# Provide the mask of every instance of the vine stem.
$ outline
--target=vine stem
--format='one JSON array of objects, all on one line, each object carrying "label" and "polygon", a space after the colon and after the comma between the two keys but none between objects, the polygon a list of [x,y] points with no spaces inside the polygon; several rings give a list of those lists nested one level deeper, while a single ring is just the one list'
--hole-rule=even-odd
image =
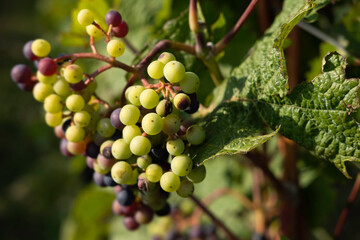
[{"label": "vine stem", "polygon": [[223,230],[225,234],[226,234],[228,239],[233,240],[239,240],[239,238],[234,235],[213,213],[196,197],[193,195],[191,195],[190,198],[196,205],[202,209],[204,213],[205,213],[209,216],[216,226]]},{"label": "vine stem", "polygon": [[334,239],[339,239],[343,226],[348,215],[350,209],[354,203],[355,200],[360,188],[360,173],[358,173],[355,182],[353,186],[346,205],[342,211],[340,215],[334,231]]},{"label": "vine stem", "polygon": [[218,42],[216,43],[214,52],[216,56],[217,55],[225,49],[225,48],[234,37],[237,33],[248,17],[254,9],[259,0],[252,0],[245,11],[239,19],[235,26]]},{"label": "vine stem", "polygon": [[189,7],[189,27],[191,31],[192,31],[195,37],[196,44],[195,46],[195,50],[197,55],[202,56],[207,52],[205,40],[204,36],[200,28],[198,20],[197,5],[197,0],[190,0]]}]

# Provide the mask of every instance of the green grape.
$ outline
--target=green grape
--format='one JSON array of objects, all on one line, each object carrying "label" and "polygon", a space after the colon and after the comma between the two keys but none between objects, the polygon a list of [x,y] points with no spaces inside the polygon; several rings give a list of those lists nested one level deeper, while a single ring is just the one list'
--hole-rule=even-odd
[{"label": "green grape", "polygon": [[130,150],[129,144],[124,141],[124,139],[118,139],[113,143],[112,147],[111,152],[112,150],[112,155],[117,159],[125,159],[123,160],[130,158],[132,154]]},{"label": "green grape", "polygon": [[92,23],[94,20],[94,16],[92,12],[90,10],[86,9],[82,9],[79,13],[78,12],[77,19],[80,25],[84,26],[88,26],[88,25],[92,24]]},{"label": "green grape", "polygon": [[114,181],[119,184],[126,184],[132,178],[133,170],[131,166],[127,162],[123,161],[119,161],[113,165],[111,169],[111,175]]},{"label": "green grape", "polygon": [[198,145],[202,143],[205,139],[205,131],[201,126],[197,125],[193,125],[189,127],[186,132],[186,138],[188,142],[194,145]]},{"label": "green grape", "polygon": [[182,177],[187,175],[191,172],[192,168],[192,161],[190,157],[186,155],[181,155],[174,157],[171,161],[171,168],[174,173]]},{"label": "green grape", "polygon": [[177,140],[171,140],[167,141],[166,146],[166,148],[170,155],[172,155],[176,156],[182,154],[185,148],[185,146],[183,140],[179,139],[175,139]]},{"label": "green grape", "polygon": [[177,61],[171,61],[167,63],[164,68],[164,75],[167,80],[171,83],[177,83],[181,81],[184,78],[185,74],[185,68],[183,64]]},{"label": "green grape", "polygon": [[53,88],[50,84],[46,84],[39,82],[34,86],[33,91],[33,96],[36,100],[40,102],[44,102],[45,98],[51,94],[53,93]]},{"label": "green grape", "polygon": [[107,51],[110,56],[114,57],[118,57],[122,55],[124,55],[123,54],[125,50],[125,46],[123,42],[121,40],[117,39],[111,39],[107,44]]},{"label": "green grape", "polygon": [[36,76],[38,80],[38,81],[46,84],[51,84],[55,83],[57,79],[57,75],[55,74],[48,76],[43,75],[40,71],[38,71],[36,72]]},{"label": "green grape", "polygon": [[180,186],[180,178],[175,173],[171,172],[165,172],[161,177],[160,181],[160,185],[163,190],[167,192],[172,192],[177,191]]},{"label": "green grape", "polygon": [[75,124],[76,125],[80,127],[86,127],[90,124],[91,118],[91,116],[89,112],[85,111],[79,111],[81,112],[76,112],[73,119]]},{"label": "green grape", "polygon": [[164,64],[167,64],[168,62],[176,60],[175,56],[172,54],[168,52],[163,52],[158,58],[158,60]]},{"label": "green grape", "polygon": [[115,132],[115,128],[113,127],[109,118],[103,118],[101,119],[100,119],[97,125],[97,129],[96,129],[99,134],[104,137],[108,137],[112,136]]},{"label": "green grape", "polygon": [[174,134],[178,132],[180,128],[180,119],[177,114],[171,113],[173,114],[170,114],[164,118],[163,119],[163,132],[169,135]]},{"label": "green grape", "polygon": [[56,113],[46,113],[45,116],[45,120],[47,125],[51,127],[55,127],[59,125],[61,125],[62,121],[62,112],[58,112]]},{"label": "green grape", "polygon": [[47,56],[50,52],[51,51],[51,47],[48,41],[47,41],[43,39],[37,39],[33,41],[31,45],[31,50],[35,56],[36,55],[38,57],[43,57]]},{"label": "green grape", "polygon": [[68,82],[66,82],[63,78],[59,78],[55,83],[53,86],[53,89],[55,93],[62,97],[66,97],[70,95],[71,94],[71,90]]},{"label": "green grape", "polygon": [[104,36],[103,34],[98,28],[91,24],[91,25],[86,26],[86,31],[88,35],[92,37],[96,40],[97,40],[103,37]]},{"label": "green grape", "polygon": [[79,142],[83,140],[85,136],[85,130],[82,128],[78,127],[74,125],[73,126],[69,126],[66,131],[65,134],[67,140],[73,142]]},{"label": "green grape", "polygon": [[162,131],[163,127],[163,120],[158,114],[154,113],[149,113],[145,115],[142,120],[142,124],[141,124],[144,131],[145,132],[150,135],[156,135],[160,133]]},{"label": "green grape", "polygon": [[166,99],[164,99],[159,102],[159,103],[156,107],[156,112],[159,116],[164,117],[171,113],[172,111],[172,102]]},{"label": "green grape", "polygon": [[78,65],[74,64],[71,64],[66,67],[63,73],[64,75],[65,80],[70,83],[75,84],[73,83],[78,83],[82,80],[83,76],[83,72],[82,68]]},{"label": "green grape", "polygon": [[128,103],[130,103],[129,98],[128,99],[129,92],[131,92],[133,88],[137,87],[135,86],[132,86],[128,87],[125,91],[125,97]]},{"label": "green grape", "polygon": [[184,180],[183,178],[180,184],[180,187],[178,188],[177,193],[180,197],[186,198],[193,194],[194,190],[194,184],[190,181],[184,178]]},{"label": "green grape", "polygon": [[141,131],[139,127],[136,125],[127,125],[129,126],[125,126],[122,132],[122,134],[123,138],[126,143],[130,144],[131,140],[135,137],[141,135]]},{"label": "green grape", "polygon": [[62,100],[58,95],[54,94],[51,94],[45,98],[44,103],[44,110],[49,113],[54,113],[61,112],[63,108]]},{"label": "green grape", "polygon": [[130,149],[132,153],[138,156],[145,155],[149,153],[151,149],[151,143],[149,139],[143,136],[135,136],[131,141],[130,145]]},{"label": "green grape", "polygon": [[127,96],[126,99],[132,104],[136,106],[140,106],[141,105],[140,100],[140,96],[141,92],[145,90],[146,89],[142,86],[138,85],[137,86],[133,86],[127,89],[129,90],[126,91]]},{"label": "green grape", "polygon": [[78,112],[82,110],[85,106],[85,102],[82,96],[77,94],[72,94],[66,98],[66,103],[65,101],[66,106],[70,111],[74,112]]},{"label": "green grape", "polygon": [[108,173],[109,173],[110,169],[105,169],[101,168],[101,167],[97,161],[94,161],[93,166],[94,171],[104,175]]},{"label": "green grape", "polygon": [[123,106],[120,112],[120,113],[119,117],[121,122],[125,125],[135,125],[139,119],[140,117],[140,110],[135,106],[130,104],[126,104],[128,105]]},{"label": "green grape", "polygon": [[138,180],[139,173],[137,168],[135,168],[132,173],[132,178],[131,176],[130,180],[128,180],[126,184],[129,185],[133,185],[137,184],[137,180]]},{"label": "green grape", "polygon": [[192,169],[190,173],[186,176],[191,182],[195,183],[199,183],[203,181],[206,175],[206,169],[204,165],[202,165],[198,167]]},{"label": "green grape", "polygon": [[150,164],[146,169],[145,174],[146,172],[146,178],[151,182],[155,182],[153,183],[160,181],[160,179],[163,174],[163,169],[157,164]]},{"label": "green grape", "polygon": [[191,72],[186,72],[184,77],[179,83],[180,86],[182,91],[188,94],[194,93],[198,90],[200,82],[199,78],[195,73]]},{"label": "green grape", "polygon": [[152,160],[152,158],[148,155],[144,155],[139,157],[138,157],[136,162],[138,167],[144,170],[151,164]]},{"label": "green grape", "polygon": [[159,102],[159,97],[155,90],[151,89],[145,89],[145,90],[141,92],[140,97],[140,102],[143,107],[147,109],[152,109],[156,107]]},{"label": "green grape", "polygon": [[191,100],[189,96],[183,93],[178,93],[174,98],[174,104],[176,108],[180,110],[184,110],[190,106],[191,102]]},{"label": "green grape", "polygon": [[165,65],[161,61],[155,60],[149,64],[147,68],[147,72],[150,77],[154,79],[161,79],[164,75],[163,70]]}]

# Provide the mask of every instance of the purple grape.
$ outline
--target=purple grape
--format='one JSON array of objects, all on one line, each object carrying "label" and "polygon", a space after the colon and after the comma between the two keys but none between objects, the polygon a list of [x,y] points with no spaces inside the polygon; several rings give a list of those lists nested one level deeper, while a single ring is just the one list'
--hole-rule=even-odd
[{"label": "purple grape", "polygon": [[92,141],[88,143],[86,147],[86,155],[92,158],[96,159],[99,153],[99,146],[98,146]]},{"label": "purple grape", "polygon": [[105,17],[105,20],[107,24],[108,25],[112,24],[115,27],[120,25],[122,21],[122,19],[121,15],[118,11],[112,10],[108,12]]},{"label": "purple grape", "polygon": [[70,157],[74,155],[72,154],[68,151],[67,146],[68,141],[64,138],[62,140],[61,138],[60,145],[60,152],[66,157]]},{"label": "purple grape", "polygon": [[123,219],[123,223],[125,227],[129,230],[135,230],[139,227],[139,223],[137,223],[135,219],[133,218],[135,217],[128,216],[130,217],[126,217]]},{"label": "purple grape", "polygon": [[124,21],[123,21],[117,26],[112,28],[112,30],[115,36],[121,38],[125,37],[127,34],[129,30],[127,23]]},{"label": "purple grape", "polygon": [[108,186],[113,187],[118,185],[113,179],[111,176],[111,173],[109,173],[105,175],[104,178],[104,183]]},{"label": "purple grape", "polygon": [[121,130],[125,127],[121,122],[119,116],[121,109],[122,108],[118,108],[112,111],[114,112],[111,113],[110,120],[112,125],[117,129]]},{"label": "purple grape", "polygon": [[167,150],[161,146],[158,146],[151,148],[150,155],[155,161],[157,160],[161,162],[162,161],[167,161],[168,159],[169,154]]},{"label": "purple grape", "polygon": [[118,129],[116,129],[114,133],[111,137],[112,140],[116,141],[118,139],[122,138],[122,131]]},{"label": "purple grape", "polygon": [[189,95],[191,101],[190,106],[185,109],[184,111],[189,114],[193,114],[193,113],[197,112],[197,111],[199,108],[200,103],[199,102],[197,98],[197,97],[196,93],[192,93],[194,94],[188,94],[188,97]]},{"label": "purple grape", "polygon": [[24,64],[18,64],[14,66],[11,71],[11,76],[12,80],[16,83],[25,83],[30,81],[31,80],[32,72],[30,68]]},{"label": "purple grape", "polygon": [[84,81],[80,81],[80,82],[72,84],[69,84],[71,89],[72,90],[76,92],[79,92],[86,88],[86,85]]},{"label": "purple grape", "polygon": [[48,57],[47,57],[40,60],[37,67],[41,74],[45,75],[46,76],[50,76],[55,74],[57,70],[57,66],[56,62],[52,59]]},{"label": "purple grape", "polygon": [[17,85],[21,90],[31,92],[36,84],[37,82],[38,81],[34,81],[30,80],[30,81],[23,83],[17,83]]},{"label": "purple grape", "polygon": [[34,61],[39,59],[39,57],[38,57],[33,53],[31,49],[31,46],[33,42],[32,40],[30,41],[29,41],[24,45],[23,49],[23,53],[26,58],[30,60]]},{"label": "purple grape", "polygon": [[93,175],[93,180],[98,186],[102,187],[106,187],[106,185],[104,181],[104,175],[101,174],[97,172],[94,172]]}]

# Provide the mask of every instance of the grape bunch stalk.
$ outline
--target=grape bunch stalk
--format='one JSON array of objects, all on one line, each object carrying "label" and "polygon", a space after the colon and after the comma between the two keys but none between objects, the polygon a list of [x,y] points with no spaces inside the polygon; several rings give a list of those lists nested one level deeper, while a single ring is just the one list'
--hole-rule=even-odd
[{"label": "grape bunch stalk", "polygon": [[[169,215],[171,208],[167,198],[173,192],[184,198],[191,196],[194,191],[194,184],[200,182],[205,178],[206,170],[204,166],[197,166],[188,153],[189,147],[203,143],[206,134],[202,127],[183,119],[183,115],[196,113],[200,105],[196,95],[200,81],[195,73],[187,72],[183,64],[177,60],[172,53],[164,52],[159,55],[157,60],[150,62],[148,58],[140,63],[141,68],[146,68],[148,76],[137,68],[129,66],[115,59],[124,53],[126,46],[121,39],[127,35],[129,28],[118,11],[109,11],[105,17],[106,26],[101,26],[90,10],[82,9],[77,16],[78,23],[85,27],[90,39],[90,47],[93,52],[62,55],[55,58],[50,58],[51,46],[48,41],[41,39],[27,42],[23,49],[25,57],[35,62],[36,70],[35,74],[27,65],[19,64],[11,69],[11,77],[21,90],[32,91],[34,99],[43,103],[46,124],[54,128],[56,136],[60,138],[60,150],[65,156],[84,155],[88,167],[94,170],[93,179],[96,184],[102,187],[113,187],[116,197],[112,205],[113,211],[116,215],[124,216],[124,226],[130,230],[136,229],[142,224],[150,223],[154,214],[160,216]],[[123,99],[112,106],[96,94],[97,84],[95,78],[103,72],[116,66],[133,74],[122,94]],[[83,68],[75,62],[82,58],[91,58],[108,63],[92,73],[84,73]],[[105,37],[106,49],[109,57],[99,54],[93,42]],[[136,79],[140,79],[139,84],[134,85]]]}]

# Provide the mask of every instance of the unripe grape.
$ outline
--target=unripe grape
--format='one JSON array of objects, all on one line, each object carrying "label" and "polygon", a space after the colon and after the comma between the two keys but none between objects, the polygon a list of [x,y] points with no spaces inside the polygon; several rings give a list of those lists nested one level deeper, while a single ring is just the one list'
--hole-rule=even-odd
[{"label": "unripe grape", "polygon": [[123,161],[117,161],[119,162],[115,163],[111,169],[111,175],[114,181],[119,184],[126,184],[128,180],[130,180],[132,176],[133,171],[131,167],[127,162]]},{"label": "unripe grape", "polygon": [[187,95],[183,93],[178,93],[174,98],[174,104],[176,108],[180,110],[184,110],[190,106],[191,102],[190,97]]},{"label": "unripe grape", "polygon": [[180,186],[180,178],[175,173],[171,172],[165,172],[161,177],[160,181],[160,185],[163,190],[167,192],[172,192],[177,191]]},{"label": "unripe grape", "polygon": [[123,54],[125,50],[125,46],[123,42],[121,40],[117,39],[111,39],[107,44],[107,51],[110,56],[114,57],[118,57],[122,55],[124,55]]},{"label": "unripe grape", "polygon": [[190,173],[186,176],[191,182],[195,183],[199,183],[203,181],[206,175],[206,169],[204,165],[202,165],[198,167],[192,169]]},{"label": "unripe grape", "polygon": [[56,62],[52,59],[48,57],[44,58],[42,58],[39,62],[37,66],[38,70],[40,71],[42,75],[46,76],[50,76],[56,74],[57,70],[57,66]]},{"label": "unripe grape", "polygon": [[194,190],[194,184],[188,180],[184,178],[184,180],[183,178],[180,184],[180,187],[178,188],[177,193],[180,197],[186,198],[193,194]]},{"label": "unripe grape", "polygon": [[131,141],[130,145],[130,149],[132,153],[138,156],[145,155],[149,153],[151,149],[151,143],[149,139],[143,136],[135,136]]},{"label": "unripe grape", "polygon": [[32,72],[30,68],[27,65],[23,64],[18,64],[14,66],[11,71],[11,76],[12,80],[16,83],[25,83],[30,81],[31,79]]},{"label": "unripe grape", "polygon": [[128,101],[132,104],[136,106],[140,106],[141,105],[140,100],[140,94],[146,89],[142,86],[138,85],[137,86],[133,86],[129,88],[128,89],[127,93],[127,97],[126,97]]},{"label": "unripe grape", "polygon": [[173,109],[173,108],[172,102],[166,99],[164,99],[159,102],[159,103],[156,107],[156,112],[159,116],[164,117],[171,113]]},{"label": "unripe grape", "polygon": [[48,76],[43,75],[40,71],[38,71],[36,72],[36,76],[38,80],[38,81],[46,84],[51,84],[55,83],[57,79],[57,75],[55,74]]},{"label": "unripe grape", "polygon": [[99,39],[103,37],[104,36],[102,32],[95,26],[91,24],[87,26],[86,25],[86,30],[87,34],[95,39]]},{"label": "unripe grape", "polygon": [[63,78],[59,78],[55,83],[53,86],[54,92],[60,96],[62,97],[66,97],[70,95],[71,94],[71,90],[68,82],[66,82]]},{"label": "unripe grape", "polygon": [[97,124],[97,129],[96,129],[99,134],[104,137],[109,137],[114,134],[115,130],[115,129],[112,125],[109,118],[101,118]]},{"label": "unripe grape", "polygon": [[34,86],[33,91],[33,96],[37,101],[42,102],[44,101],[46,97],[53,93],[53,88],[50,84],[46,84],[39,82]]},{"label": "unripe grape", "polygon": [[145,132],[150,135],[156,135],[158,134],[162,131],[163,127],[163,120],[158,114],[154,113],[149,113],[145,115],[142,120],[142,127],[144,131]]},{"label": "unripe grape", "polygon": [[167,52],[163,52],[158,58],[158,60],[164,64],[167,64],[168,62],[176,60],[175,56],[171,53]]},{"label": "unripe grape", "polygon": [[179,131],[180,127],[180,119],[177,114],[171,113],[173,114],[170,114],[164,118],[163,119],[163,132],[164,132],[169,135],[173,134]]},{"label": "unripe grape", "polygon": [[46,123],[48,126],[53,127],[59,126],[62,122],[62,112],[59,112],[55,113],[46,113],[45,115],[45,119]]},{"label": "unripe grape", "polygon": [[174,157],[171,162],[171,168],[174,173],[179,176],[185,176],[187,175],[191,172],[192,168],[192,161],[190,157],[186,155],[180,155],[175,157]]},{"label": "unripe grape", "polygon": [[[98,154],[96,160],[100,168],[106,170],[110,170],[112,167],[117,161],[116,159],[112,158],[111,149],[109,154],[108,149],[109,148],[105,148],[102,152],[104,153],[109,157],[106,157],[102,154]],[[110,153],[110,158],[109,156]]]},{"label": "unripe grape", "polygon": [[135,137],[141,135],[141,131],[139,127],[136,125],[128,125],[130,126],[125,126],[122,133],[123,138],[126,143],[130,144],[131,140]]},{"label": "unripe grape", "polygon": [[47,112],[52,113],[56,113],[62,111],[63,107],[62,100],[58,95],[54,94],[51,94],[45,98],[44,103],[44,110]]},{"label": "unripe grape", "polygon": [[66,106],[70,111],[74,112],[78,112],[82,110],[85,106],[85,102],[82,96],[77,94],[72,94],[66,98]]},{"label": "unripe grape", "polygon": [[201,126],[197,125],[193,125],[189,127],[186,132],[186,138],[188,142],[194,145],[198,145],[202,143],[205,139],[205,131]]},{"label": "unripe grape", "polygon": [[144,170],[148,167],[147,166],[151,164],[152,160],[152,158],[148,155],[144,155],[137,158],[137,163],[138,167]]},{"label": "unripe grape", "polygon": [[112,155],[117,159],[126,159],[130,158],[132,154],[130,150],[129,144],[127,143],[122,139],[119,139],[115,141],[112,146]]},{"label": "unripe grape", "polygon": [[194,93],[198,90],[200,82],[199,78],[195,73],[191,72],[186,72],[184,77],[179,83],[180,86],[182,91],[189,94]]},{"label": "unripe grape", "polygon": [[124,21],[123,21],[117,26],[112,28],[112,31],[116,37],[121,38],[125,37],[127,34],[129,30],[129,28],[126,22]]},{"label": "unripe grape", "polygon": [[120,25],[122,21],[122,19],[121,15],[118,11],[112,10],[110,12],[109,10],[105,16],[105,21],[107,25],[111,25],[110,24],[114,26],[114,27]]},{"label": "unripe grape", "polygon": [[154,79],[161,79],[164,75],[163,70],[165,65],[161,61],[155,60],[149,64],[147,68],[147,72],[150,77]]},{"label": "unripe grape", "polygon": [[151,89],[145,89],[145,90],[141,92],[140,97],[140,102],[143,107],[147,109],[152,109],[156,107],[159,102],[159,97],[155,90]]},{"label": "unripe grape", "polygon": [[157,164],[150,164],[146,169],[145,174],[146,172],[146,178],[151,182],[156,182],[160,181],[161,176],[163,175],[163,171],[161,167]]},{"label": "unripe grape", "polygon": [[68,127],[65,133],[66,139],[71,142],[79,142],[83,140],[85,136],[85,130],[82,128],[78,127],[74,125],[75,126],[72,126]]},{"label": "unripe grape", "polygon": [[166,144],[166,148],[169,153],[170,154],[176,156],[182,154],[185,148],[184,142],[180,139],[175,139],[177,140],[169,140]]},{"label": "unripe grape", "polygon": [[38,57],[43,57],[47,56],[50,52],[51,51],[51,47],[48,41],[47,41],[43,39],[37,39],[33,41],[31,47],[32,52]]},{"label": "unripe grape", "polygon": [[87,127],[89,124],[91,120],[91,115],[86,111],[81,111],[74,114],[74,121],[75,125],[76,125],[80,127]]},{"label": "unripe grape", "polygon": [[71,64],[66,67],[63,74],[66,81],[70,83],[77,83],[81,81],[83,76],[83,71],[81,67],[79,65],[75,64]]},{"label": "unripe grape", "polygon": [[[133,185],[137,184],[137,180],[139,175],[138,169],[136,167],[133,171],[131,179],[126,183],[129,185]],[[130,165],[130,162],[129,163]]]},{"label": "unripe grape", "polygon": [[185,74],[185,68],[183,64],[177,61],[169,61],[164,67],[164,75],[167,80],[171,83],[175,83],[179,82],[184,78]]},{"label": "unripe grape", "polygon": [[84,26],[88,26],[88,25],[92,24],[92,23],[94,20],[94,16],[92,12],[90,10],[86,9],[82,9],[79,13],[78,12],[77,19],[80,25]]},{"label": "unripe grape", "polygon": [[126,125],[135,125],[139,119],[140,115],[140,111],[136,106],[129,104],[124,106],[123,106],[120,112],[120,113],[119,117],[121,122]]}]

